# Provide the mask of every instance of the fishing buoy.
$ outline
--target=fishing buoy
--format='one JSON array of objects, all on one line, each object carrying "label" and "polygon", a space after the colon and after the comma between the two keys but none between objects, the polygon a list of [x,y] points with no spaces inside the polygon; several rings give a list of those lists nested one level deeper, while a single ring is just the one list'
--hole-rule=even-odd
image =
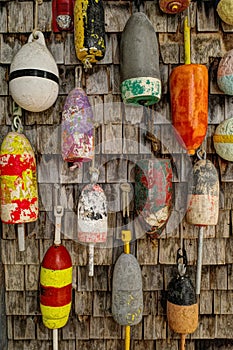
[{"label": "fishing buoy", "polygon": [[225,54],[221,60],[218,67],[217,74],[217,83],[219,87],[225,94],[229,95],[233,95],[233,49],[232,49]]},{"label": "fishing buoy", "polygon": [[105,28],[104,13],[103,0],[94,1],[96,0],[81,0],[75,1],[74,14],[74,39],[76,54],[78,59],[83,63],[85,68],[90,68],[92,64],[97,62],[104,58],[106,49],[105,38]]},{"label": "fishing buoy", "polygon": [[121,94],[124,102],[136,105],[140,105],[143,104],[147,106],[158,102],[161,97],[161,84],[159,66],[159,53],[156,33],[152,24],[146,15],[140,11],[132,15],[127,22],[121,36],[120,51]]},{"label": "fishing buoy", "polygon": [[17,132],[9,132],[3,140],[0,151],[0,208],[2,222],[8,224],[18,224],[18,242],[20,251],[25,251],[24,234],[24,224],[31,222],[36,221],[38,217],[38,191],[37,186],[36,163],[34,152],[29,141],[24,134]]},{"label": "fishing buoy", "polygon": [[188,205],[186,215],[186,221],[190,224],[194,225],[199,226],[198,245],[197,273],[196,278],[196,295],[200,294],[201,274],[202,263],[203,239],[203,227],[210,225],[217,225],[219,212],[219,180],[217,171],[215,167],[212,162],[204,158],[199,160],[194,166],[193,171],[193,183],[191,192],[188,196]]},{"label": "fishing buoy", "polygon": [[220,157],[228,161],[233,161],[233,118],[228,118],[219,124],[216,129],[213,136],[213,141],[216,152]]},{"label": "fishing buoy", "polygon": [[54,244],[47,251],[43,259],[40,272],[40,307],[42,315],[42,321],[46,327],[53,330],[53,350],[58,350],[58,329],[66,325],[71,308],[72,298],[72,263],[70,255],[68,251],[61,243],[61,219],[64,213],[64,208],[60,205],[56,205],[54,208],[55,224],[55,231]]},{"label": "fishing buoy", "polygon": [[132,238],[132,233],[127,227],[129,216],[129,197],[128,195],[131,189],[129,183],[121,184],[122,195],[123,213],[124,228],[121,233],[124,244],[124,251],[117,260],[117,261],[114,267],[112,287],[112,314],[115,321],[120,325],[125,327],[125,350],[130,350],[130,332],[131,326],[136,325],[142,321],[143,306],[142,276],[140,266],[137,260],[130,252],[130,242]]},{"label": "fishing buoy", "polygon": [[112,313],[115,321],[119,324],[123,326],[132,326],[137,324],[141,321],[142,317],[143,304],[142,287],[142,283],[141,270],[137,260],[132,254],[128,254],[122,253],[118,259],[114,267],[113,277],[112,298]]},{"label": "fishing buoy", "polygon": [[64,161],[71,163],[75,166],[83,162],[91,161],[94,155],[94,140],[93,138],[94,126],[92,109],[87,96],[84,91],[81,87],[77,87],[71,91],[67,97],[63,108],[62,117],[62,122],[61,126],[62,130],[62,156]]},{"label": "fishing buoy", "polygon": [[188,197],[188,206],[186,214],[186,219],[188,223],[199,226],[216,225],[218,221],[219,205],[219,180],[217,171],[215,167],[211,161],[206,159],[201,159],[194,164],[193,171],[193,183],[192,190]]},{"label": "fishing buoy", "polygon": [[62,327],[67,323],[71,307],[72,289],[72,263],[70,255],[66,248],[62,245],[52,245],[47,251],[43,259],[40,274],[40,306],[42,315],[42,319],[45,326],[50,329],[57,329]]},{"label": "fishing buoy", "polygon": [[160,9],[164,12],[170,14],[176,14],[182,12],[189,7],[190,3],[190,0],[160,0],[159,3]]},{"label": "fishing buoy", "polygon": [[168,324],[171,330],[181,335],[181,339],[180,350],[185,350],[185,338],[187,334],[191,334],[197,329],[198,325],[198,305],[196,299],[195,291],[192,283],[189,277],[186,273],[186,269],[185,267],[183,273],[177,275],[169,282],[167,290],[167,312]]},{"label": "fishing buoy", "polygon": [[185,54],[185,65],[179,66],[173,69],[170,78],[170,91],[171,109],[173,126],[174,126],[177,132],[177,138],[182,147],[187,150],[188,154],[193,155],[202,143],[206,134],[208,123],[208,71],[206,66],[198,64],[191,64],[190,59],[190,28],[188,24],[187,16],[184,21],[184,32]]},{"label": "fishing buoy", "polygon": [[17,52],[13,59],[10,67],[9,84],[9,88],[13,99],[18,105],[26,110],[33,112],[41,112],[51,107],[56,100],[58,95],[59,85],[59,81],[58,68],[52,55],[47,48],[45,42],[44,37],[42,32],[36,30],[35,34],[32,33],[29,37],[27,44],[23,45],[21,49]]},{"label": "fishing buoy", "polygon": [[233,4],[231,0],[220,0],[217,5],[217,12],[220,18],[226,23],[230,25],[233,25]]},{"label": "fishing buoy", "polygon": [[104,243],[107,238],[107,203],[105,194],[103,190],[97,183],[92,183],[85,186],[84,187],[81,193],[78,204],[78,241],[85,244],[89,244],[89,276],[93,276],[93,272],[94,264],[93,260],[94,258],[94,245],[98,243]]},{"label": "fishing buoy", "polygon": [[172,203],[172,171],[170,159],[154,159],[143,159],[136,162],[135,171],[135,204],[137,215],[147,224],[147,232],[152,240],[160,236],[170,216]]},{"label": "fishing buoy", "polygon": [[53,18],[52,19],[52,31],[56,33],[62,31],[70,31],[73,29],[74,11],[74,4],[75,0],[53,0],[52,5]]}]

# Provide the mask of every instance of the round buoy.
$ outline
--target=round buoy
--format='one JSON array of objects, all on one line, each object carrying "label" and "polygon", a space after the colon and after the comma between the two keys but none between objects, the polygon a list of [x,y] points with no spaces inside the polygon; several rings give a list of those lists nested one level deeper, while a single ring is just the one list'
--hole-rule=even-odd
[{"label": "round buoy", "polygon": [[146,15],[143,12],[133,13],[127,22],[121,36],[120,53],[121,86],[121,91],[123,102],[138,105],[144,104],[147,105],[151,105],[159,101],[161,97],[161,84],[159,66],[159,53],[156,33],[152,24]]},{"label": "round buoy", "polygon": [[115,265],[113,274],[112,297],[112,313],[115,321],[119,324],[123,326],[132,326],[138,324],[142,318],[143,304],[142,283],[141,270],[137,260],[132,254],[128,254],[122,253],[118,259]]},{"label": "round buoy", "polygon": [[63,108],[62,117],[62,154],[64,161],[75,164],[90,161],[93,159],[94,153],[94,141],[93,136],[94,130],[94,126],[92,109],[87,96],[82,88],[76,88],[71,91],[67,97]]},{"label": "round buoy", "polygon": [[170,159],[154,159],[144,159],[136,162],[135,171],[135,205],[137,214],[148,227],[148,233],[152,239],[158,238],[162,232],[170,216],[172,203],[172,171]]},{"label": "round buoy", "polygon": [[217,8],[217,12],[220,18],[226,23],[230,25],[233,25],[233,4],[232,0],[220,0],[218,3]]},{"label": "round buoy", "polygon": [[159,3],[160,9],[164,12],[170,14],[176,14],[181,12],[188,8],[190,4],[190,0],[160,0]]},{"label": "round buoy", "polygon": [[233,118],[228,118],[219,124],[216,129],[213,136],[213,141],[216,152],[220,157],[228,161],[233,161]]},{"label": "round buoy", "polygon": [[54,329],[61,328],[67,323],[71,307],[72,291],[72,263],[70,255],[67,249],[62,245],[52,245],[47,251],[43,259],[40,274],[40,305],[43,323],[47,328]]},{"label": "round buoy", "polygon": [[36,169],[36,162],[33,150],[29,141],[25,136],[26,135],[16,132],[9,132],[5,137],[2,143],[0,151],[0,176],[1,190],[0,194],[1,204],[1,219],[4,223],[11,224],[18,224],[36,221],[38,217],[38,195]]},{"label": "round buoy", "polygon": [[219,182],[217,170],[213,164],[210,160],[202,159],[197,162],[194,166],[193,171],[193,183],[192,190],[188,197],[188,206],[186,214],[186,219],[188,223],[199,226],[216,225],[218,221],[219,205]]},{"label": "round buoy", "polygon": [[233,49],[232,49],[224,55],[219,64],[217,72],[217,83],[219,87],[225,94],[229,95],[233,95]]},{"label": "round buoy", "polygon": [[14,100],[18,105],[26,110],[33,112],[41,112],[51,107],[56,100],[58,95],[59,85],[58,69],[54,59],[45,44],[43,33],[37,30],[35,33],[30,35],[28,41],[16,54],[13,59],[10,67],[9,86],[10,92]]}]

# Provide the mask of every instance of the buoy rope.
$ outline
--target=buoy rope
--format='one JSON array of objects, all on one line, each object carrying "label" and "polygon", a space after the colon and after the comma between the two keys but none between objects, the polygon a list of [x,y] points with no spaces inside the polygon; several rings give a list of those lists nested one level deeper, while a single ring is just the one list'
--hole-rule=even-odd
[{"label": "buoy rope", "polygon": [[38,16],[39,11],[38,10],[38,6],[42,4],[43,2],[43,0],[35,0],[35,9],[34,24],[33,35],[34,39],[37,39],[36,31],[38,30],[38,20],[39,14]]},{"label": "buoy rope", "polygon": [[20,106],[18,106],[14,101],[13,103],[13,120],[12,125],[11,127],[12,131],[21,133],[23,130],[22,119],[21,121],[22,115],[22,110]]}]

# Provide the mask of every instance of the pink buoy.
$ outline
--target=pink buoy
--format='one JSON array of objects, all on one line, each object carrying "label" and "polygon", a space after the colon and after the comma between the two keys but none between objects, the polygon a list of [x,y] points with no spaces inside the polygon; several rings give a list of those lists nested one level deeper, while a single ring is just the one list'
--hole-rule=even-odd
[{"label": "pink buoy", "polygon": [[94,131],[93,122],[93,116],[92,109],[87,96],[82,88],[78,87],[70,92],[66,99],[63,110],[62,117],[62,156],[64,161],[71,163],[76,167],[79,163],[91,161],[93,157],[94,153],[94,140],[93,135]]}]

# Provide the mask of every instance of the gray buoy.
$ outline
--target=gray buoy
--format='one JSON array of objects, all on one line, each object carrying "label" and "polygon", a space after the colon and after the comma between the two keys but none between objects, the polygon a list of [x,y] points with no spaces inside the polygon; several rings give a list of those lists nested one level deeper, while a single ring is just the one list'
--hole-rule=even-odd
[{"label": "gray buoy", "polygon": [[120,48],[121,87],[122,98],[124,102],[136,105],[151,105],[159,101],[161,97],[161,84],[159,66],[159,51],[156,33],[152,24],[148,18],[144,13],[140,12],[133,14],[128,20],[122,33]]},{"label": "gray buoy", "polygon": [[143,305],[142,282],[141,270],[139,264],[137,260],[132,254],[128,254],[122,253],[118,259],[115,265],[113,275],[112,305],[112,313],[115,321],[119,324],[123,326],[132,326],[137,324],[141,321],[142,317]]}]

